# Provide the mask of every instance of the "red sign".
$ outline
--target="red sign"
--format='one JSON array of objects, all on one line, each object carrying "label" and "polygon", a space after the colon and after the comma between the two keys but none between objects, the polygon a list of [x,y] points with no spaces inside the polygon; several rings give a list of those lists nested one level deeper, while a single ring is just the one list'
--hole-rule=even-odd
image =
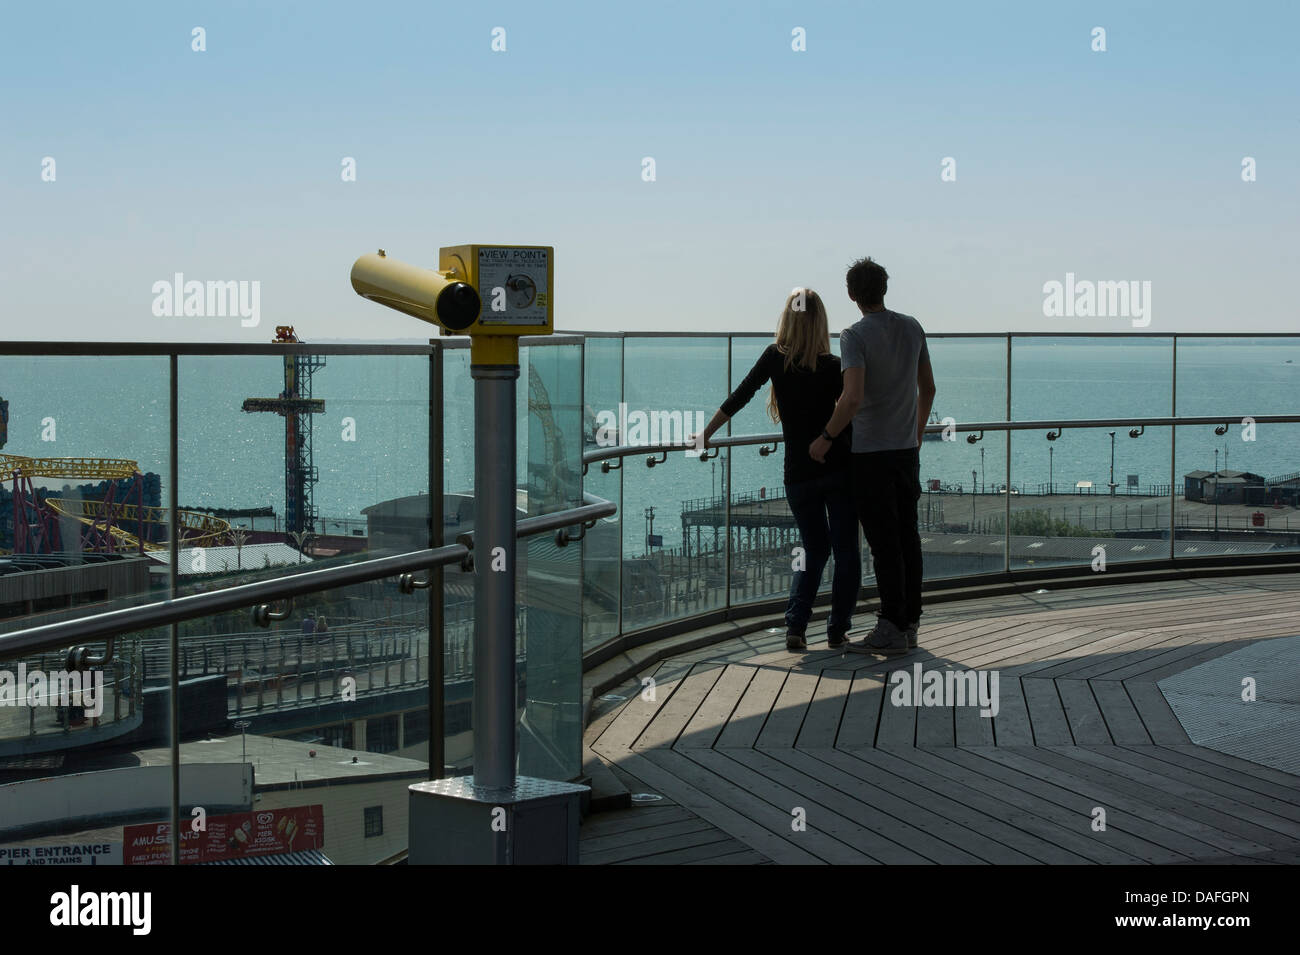
[{"label": "red sign", "polygon": [[[194,831],[192,822],[182,822],[180,860],[183,865],[241,858],[280,854],[302,850],[323,848],[323,806],[314,805],[206,817],[204,831]],[[123,865],[165,865],[170,863],[170,822],[127,826],[123,829]]]}]

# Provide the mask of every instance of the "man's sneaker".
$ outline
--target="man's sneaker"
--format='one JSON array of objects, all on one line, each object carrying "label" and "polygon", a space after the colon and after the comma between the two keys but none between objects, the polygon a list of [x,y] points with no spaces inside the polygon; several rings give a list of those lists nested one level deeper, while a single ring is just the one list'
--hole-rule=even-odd
[{"label": "man's sneaker", "polygon": [[843,649],[847,643],[847,633],[835,634],[828,632],[827,639],[829,649]]},{"label": "man's sneaker", "polygon": [[786,636],[786,642],[787,650],[793,652],[807,650],[806,639],[804,635],[793,634],[788,632]]},{"label": "man's sneaker", "polygon": [[848,644],[847,650],[851,652],[869,654],[896,655],[908,653],[908,639],[904,631],[899,630],[893,623],[884,618],[879,618],[876,626],[863,640]]},{"label": "man's sneaker", "polygon": [[918,645],[918,637],[919,621],[910,623],[904,632],[906,636],[909,649],[916,649]]}]

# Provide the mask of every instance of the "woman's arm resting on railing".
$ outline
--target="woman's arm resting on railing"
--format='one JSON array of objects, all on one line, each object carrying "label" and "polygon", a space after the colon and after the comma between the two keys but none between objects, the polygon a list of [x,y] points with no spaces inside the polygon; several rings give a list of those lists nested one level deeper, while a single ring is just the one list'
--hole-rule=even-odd
[{"label": "woman's arm resting on railing", "polygon": [[697,435],[688,435],[688,443],[694,444],[701,449],[707,447],[711,438],[731,417],[718,408],[703,432]]}]

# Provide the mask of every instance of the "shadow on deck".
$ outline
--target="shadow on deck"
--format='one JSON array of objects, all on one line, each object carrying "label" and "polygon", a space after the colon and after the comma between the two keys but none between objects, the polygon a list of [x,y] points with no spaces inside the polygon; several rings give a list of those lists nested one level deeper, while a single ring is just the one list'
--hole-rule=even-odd
[{"label": "shadow on deck", "polygon": [[[810,627],[808,652],[787,653],[782,632],[760,632],[670,658],[640,674],[654,677],[654,700],[644,699],[639,678],[615,692],[627,700],[601,714],[588,728],[585,744],[634,793],[659,794],[661,800],[589,818],[580,832],[583,863],[1294,863],[1300,860],[1300,778],[1292,774],[1300,744],[1300,638],[1300,606],[1300,578],[1263,576],[1195,580],[1003,596],[935,606],[923,619],[918,650],[892,659],[831,651]],[[924,674],[973,671],[997,676],[998,713],[982,718],[979,705],[897,705],[896,669],[913,684],[917,663]],[[1259,700],[1242,702],[1245,678],[1254,679]]]}]

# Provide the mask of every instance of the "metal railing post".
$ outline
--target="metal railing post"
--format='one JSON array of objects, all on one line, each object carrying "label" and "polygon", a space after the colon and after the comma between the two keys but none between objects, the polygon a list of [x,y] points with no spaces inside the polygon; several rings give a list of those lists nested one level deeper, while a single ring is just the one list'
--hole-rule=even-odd
[{"label": "metal railing post", "polygon": [[[429,719],[429,780],[442,779],[445,772],[445,604],[443,568],[439,565],[431,570],[427,607],[429,640],[427,648],[429,663],[427,668]],[[431,339],[429,375],[429,450],[430,548],[443,546],[445,511],[444,498],[444,351],[440,342]]]},{"label": "metal railing post", "polygon": [[512,790],[515,782],[515,696],[516,472],[516,383],[520,371],[517,354],[512,364],[470,364],[475,394],[475,502],[474,559],[475,584],[473,730],[473,774],[475,785],[490,789]]},{"label": "metal railing post", "polygon": [[[1004,526],[1004,560],[1003,569],[1005,573],[1010,573],[1011,482],[1011,431],[1005,433],[1006,452],[1005,457],[1006,462]],[[1006,419],[1009,424],[1012,420],[1012,335],[1008,333],[1006,343]]]},{"label": "metal railing post", "polygon": [[[724,568],[724,607],[729,611],[732,605],[731,595],[732,563],[731,514],[732,478],[731,469],[733,449],[727,448],[727,456],[723,462],[724,492],[724,522],[726,546]],[[727,395],[732,391],[731,373],[732,359],[732,338],[728,335],[726,364],[727,374]],[[731,419],[727,420],[727,436],[731,437]]]},{"label": "metal railing post", "polygon": [[[169,630],[169,743],[171,768],[170,819],[170,838],[171,864],[180,865],[180,748],[179,743],[180,727],[179,680],[177,668],[177,659],[179,648],[179,622],[171,622]],[[169,357],[169,477],[168,501],[169,523],[169,596],[174,600],[178,595],[179,531],[178,483],[179,479],[178,454],[179,411],[178,404],[178,356],[174,352]]]},{"label": "metal railing post", "polygon": [[[1172,561],[1175,557],[1176,461],[1176,448],[1177,426],[1171,424],[1170,471],[1170,480],[1169,501],[1170,505],[1169,526],[1169,557]],[[1170,417],[1177,418],[1177,368],[1178,336],[1174,334],[1172,346],[1173,351],[1172,362],[1171,397]]]},{"label": "metal railing post", "polygon": [[[617,603],[618,612],[616,633],[621,637],[624,632],[625,617],[624,612],[625,599],[624,578],[626,513],[620,515],[619,524]],[[626,338],[619,335],[620,362],[619,403],[626,402]],[[618,485],[619,489],[618,506],[622,511],[625,503],[625,485],[624,480],[625,468],[621,467],[618,470]],[[619,432],[618,439],[620,444],[625,440],[626,436]]]}]

